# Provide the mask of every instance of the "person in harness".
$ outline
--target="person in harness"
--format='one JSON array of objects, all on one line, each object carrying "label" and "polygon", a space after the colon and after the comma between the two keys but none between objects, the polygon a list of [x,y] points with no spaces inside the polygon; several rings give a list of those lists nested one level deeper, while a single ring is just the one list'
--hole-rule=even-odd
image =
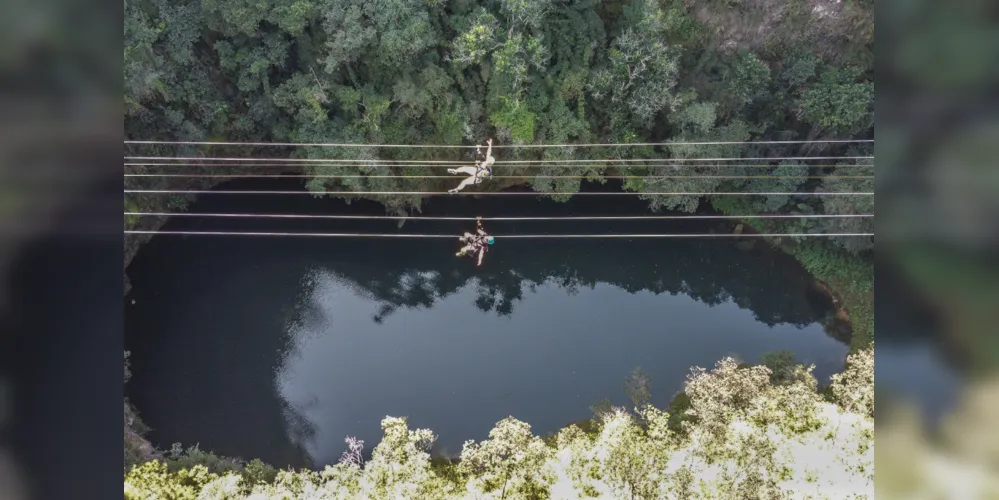
[{"label": "person in harness", "polygon": [[475,235],[466,231],[463,236],[459,238],[460,242],[466,244],[455,255],[461,257],[467,255],[478,255],[477,266],[481,266],[483,258],[488,246],[493,245],[495,241],[494,237],[490,235],[482,229],[481,217],[477,217],[477,226]]},{"label": "person in harness", "polygon": [[[450,193],[456,193],[462,190],[469,185],[474,184],[479,184],[485,179],[492,178],[492,167],[495,159],[491,154],[492,139],[487,139],[487,150],[483,161],[476,161],[474,167],[463,167],[448,169],[448,174],[465,174],[470,176],[465,179],[455,188],[448,191]],[[477,145],[477,151],[481,151]]]}]

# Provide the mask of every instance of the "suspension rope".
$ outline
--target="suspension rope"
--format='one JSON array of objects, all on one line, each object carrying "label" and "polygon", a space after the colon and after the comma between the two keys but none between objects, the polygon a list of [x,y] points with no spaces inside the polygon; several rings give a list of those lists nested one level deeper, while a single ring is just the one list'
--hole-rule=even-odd
[{"label": "suspension rope", "polygon": [[[868,179],[874,179],[873,175],[847,176],[841,176],[831,175],[827,176],[761,175],[700,175],[688,176],[630,175],[612,176],[596,175],[592,176],[582,175],[492,175],[488,179],[588,179],[598,177],[602,179],[647,179],[651,177],[659,179],[713,178],[724,179]],[[124,174],[124,177],[155,177],[178,178],[329,178],[414,179],[452,179],[461,178],[454,175],[375,175],[353,174],[342,175],[275,174]]]},{"label": "suspension rope", "polygon": [[123,193],[168,194],[238,194],[261,195],[328,195],[345,196],[378,195],[437,196],[468,195],[503,196],[535,196],[558,195],[587,196],[653,195],[664,196],[873,196],[874,192],[557,192],[515,191],[470,192],[462,191],[455,193],[427,191],[279,191],[257,190],[238,191],[224,190],[165,190],[125,189]]},{"label": "suspension rope", "polygon": [[[148,156],[123,156],[124,160],[135,161],[229,161],[290,163],[349,163],[362,165],[371,164],[384,164],[389,165],[393,163],[414,164],[469,164],[471,161],[455,160],[395,160],[373,159],[327,159],[305,158],[264,158],[242,157],[170,157]],[[714,161],[745,161],[814,160],[836,160],[873,159],[875,156],[795,156],[791,157],[730,157],[708,158],[659,158],[637,159],[633,158],[619,159],[574,159],[552,160],[496,160],[493,164],[561,164],[584,163],[628,162],[670,161],[675,162]]]},{"label": "suspension rope", "polygon": [[[494,237],[504,239],[553,239],[564,238],[569,239],[592,238],[622,238],[626,239],[639,238],[727,238],[766,237],[872,237],[875,233],[792,233],[770,234],[757,233],[745,234],[717,233],[705,233],[703,234],[527,234],[493,235]],[[171,231],[149,230],[125,230],[125,234],[199,235],[222,236],[266,236],[289,237],[346,237],[373,238],[459,238],[461,235],[435,234],[368,233],[305,233],[283,232],[236,232],[214,231]]]},{"label": "suspension rope", "polygon": [[[673,220],[694,219],[698,220],[737,219],[799,219],[822,218],[873,218],[875,214],[764,214],[762,215],[648,215],[626,216],[559,216],[537,217],[483,217],[478,219],[484,221],[579,221],[598,220]],[[127,216],[201,217],[210,218],[218,217],[227,218],[259,218],[304,219],[399,220],[456,221],[475,221],[477,217],[429,216],[356,215],[296,214],[236,213],[201,213],[179,212],[123,212]]]},{"label": "suspension rope", "polygon": [[[762,141],[720,141],[686,142],[632,143],[611,143],[607,144],[595,143],[573,144],[529,144],[525,145],[507,144],[492,144],[493,149],[512,148],[548,148],[603,147],[634,147],[667,146],[722,145],[749,145],[754,144],[767,145],[827,143],[831,144],[842,143],[874,143],[873,139],[830,139],[826,140],[784,140]],[[455,145],[432,145],[372,144],[346,143],[304,143],[270,142],[202,141],[168,141],[146,140],[125,140],[124,144],[147,145],[189,145],[224,146],[281,147],[344,147],[361,148],[365,147],[376,148],[426,148],[455,149],[484,148],[489,146]]]},{"label": "suspension rope", "polygon": [[[428,164],[267,164],[245,163],[216,163],[212,164],[180,163],[124,163],[124,167],[189,167],[212,168],[234,167],[239,168],[302,168],[306,167],[319,168],[418,168],[441,169],[462,166],[475,166],[471,162],[466,163],[436,165]],[[613,168],[617,169],[664,168],[710,168],[714,169],[729,168],[773,168],[778,166],[764,163],[752,164],[702,164],[680,163],[659,163],[618,165],[603,163],[582,163],[563,165],[499,165],[505,167],[520,169],[549,168],[593,168],[598,169]],[[842,165],[830,164],[803,164],[801,165],[780,165],[781,167],[800,168],[826,168],[830,167],[845,168],[874,168],[873,164]]]}]

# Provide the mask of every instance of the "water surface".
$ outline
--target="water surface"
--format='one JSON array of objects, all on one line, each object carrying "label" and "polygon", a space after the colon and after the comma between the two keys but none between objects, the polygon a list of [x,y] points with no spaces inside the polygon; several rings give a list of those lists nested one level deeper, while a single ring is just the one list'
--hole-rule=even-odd
[{"label": "water surface", "polygon": [[[590,407],[603,398],[624,405],[623,379],[639,365],[651,378],[653,403],[666,406],[693,365],[709,366],[726,354],[754,363],[767,351],[792,350],[802,362],[814,363],[820,381],[841,368],[847,346],[827,333],[829,305],[800,266],[787,255],[729,240],[499,240],[481,268],[454,256],[457,240],[431,240],[177,237],[160,236],[144,247],[128,270],[134,287],[127,300],[127,340],[134,366],[129,395],[153,430],[151,440],[165,448],[176,441],[247,458],[258,457],[277,465],[320,465],[337,460],[348,434],[376,444],[384,415],[407,416],[412,426],[432,428],[438,435],[437,453],[456,455],[465,439],[483,439],[496,421],[510,415],[531,423],[536,433],[546,433],[591,415]],[[567,204],[531,199],[479,199],[451,197],[427,203],[423,215],[604,215],[643,212],[643,202],[627,198],[604,201],[577,198]],[[328,231],[459,233],[475,223],[408,222],[401,230],[392,222],[175,219],[163,229],[189,230]],[[379,213],[377,205],[297,197],[204,197],[191,210],[195,212]],[[732,229],[704,221],[615,223],[553,222],[491,223],[492,233],[707,232]],[[236,189],[260,187],[246,182]]]}]

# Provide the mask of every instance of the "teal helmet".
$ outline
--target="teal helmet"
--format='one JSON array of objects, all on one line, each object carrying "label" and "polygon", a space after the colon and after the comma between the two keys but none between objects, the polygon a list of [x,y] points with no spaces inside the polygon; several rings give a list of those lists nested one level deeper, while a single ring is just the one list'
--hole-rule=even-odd
[{"label": "teal helmet", "polygon": [[486,239],[487,244],[492,245],[494,244],[495,240],[496,239],[492,236],[488,236]]}]

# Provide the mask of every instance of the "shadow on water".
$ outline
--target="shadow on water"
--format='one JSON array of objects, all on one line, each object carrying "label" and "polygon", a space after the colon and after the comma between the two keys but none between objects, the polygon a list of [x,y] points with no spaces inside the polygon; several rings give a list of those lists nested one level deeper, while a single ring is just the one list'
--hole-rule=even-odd
[{"label": "shadow on water", "polygon": [[[842,332],[834,334],[831,305],[794,259],[749,240],[502,239],[503,234],[612,233],[695,233],[732,231],[732,225],[712,221],[486,222],[498,241],[481,268],[454,255],[457,239],[320,239],[157,236],[141,250],[128,270],[134,288],[127,298],[126,339],[134,367],[128,390],[161,447],[179,440],[224,454],[261,458],[276,465],[321,465],[337,459],[348,433],[375,444],[379,439],[378,421],[387,414],[409,416],[411,424],[438,431],[440,453],[457,454],[464,439],[482,439],[495,421],[511,414],[534,425],[535,433],[547,432],[589,415],[588,407],[603,397],[623,405],[622,379],[638,364],[653,378],[653,403],[666,406],[692,364],[705,366],[729,353],[756,362],[764,351],[792,349],[801,361],[815,363],[820,380],[840,368],[846,349]],[[526,197],[438,197],[424,204],[424,215],[536,216],[642,214],[646,204],[629,196],[577,197],[566,204]],[[394,232],[456,234],[474,227],[474,222],[407,221],[400,229],[395,221],[344,221],[175,218],[163,230]],[[298,196],[205,196],[190,211],[195,212],[382,214],[378,205]],[[225,189],[300,189],[293,180],[230,183]]]}]

